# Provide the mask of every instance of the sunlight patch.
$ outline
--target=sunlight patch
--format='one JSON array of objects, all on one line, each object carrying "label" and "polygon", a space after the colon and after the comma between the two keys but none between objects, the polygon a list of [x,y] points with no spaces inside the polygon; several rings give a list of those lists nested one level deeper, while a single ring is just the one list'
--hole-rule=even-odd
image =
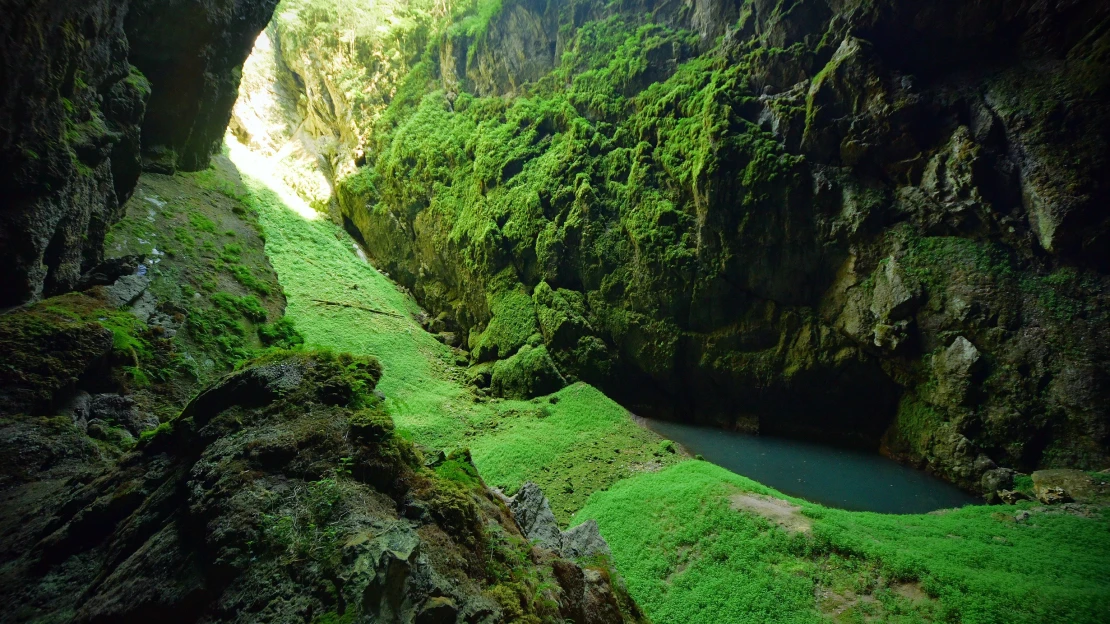
[{"label": "sunlight patch", "polygon": [[290,209],[306,220],[315,220],[322,216],[284,183],[273,175],[274,165],[270,159],[256,153],[229,134],[225,139],[225,143],[229,151],[229,157],[241,172],[262,182],[278,195],[282,202]]}]

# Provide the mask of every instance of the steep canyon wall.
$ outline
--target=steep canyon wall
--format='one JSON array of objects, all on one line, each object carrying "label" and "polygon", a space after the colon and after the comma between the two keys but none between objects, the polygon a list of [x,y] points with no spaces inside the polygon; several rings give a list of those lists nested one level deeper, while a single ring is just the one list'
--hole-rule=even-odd
[{"label": "steep canyon wall", "polygon": [[1110,12],[1101,3],[830,1],[590,2],[527,0],[457,5],[409,3],[351,14],[335,2],[287,0],[271,30],[274,68],[290,91],[288,131],[309,137],[329,182],[317,203],[361,237],[377,265],[414,292],[432,314],[427,327],[470,352],[474,384],[498,395],[534,395],[578,378],[597,384],[636,411],[761,431],[830,436],[876,445],[973,489],[990,489],[1008,474],[997,467],[1098,466],[1107,460],[1109,380],[1107,325],[1107,143]]}]

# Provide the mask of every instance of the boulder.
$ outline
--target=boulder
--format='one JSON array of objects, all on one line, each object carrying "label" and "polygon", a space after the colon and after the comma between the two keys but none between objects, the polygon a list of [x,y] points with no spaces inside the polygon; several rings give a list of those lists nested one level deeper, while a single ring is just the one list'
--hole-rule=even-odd
[{"label": "boulder", "polygon": [[1089,502],[1094,502],[1103,488],[1085,472],[1072,469],[1053,469],[1036,471],[1031,474],[1034,492],[1038,499],[1047,504],[1061,503],[1073,501],[1084,503]]},{"label": "boulder", "polygon": [[997,468],[986,471],[981,478],[981,485],[982,491],[988,500],[992,500],[1001,495],[1001,492],[1011,490],[1013,486],[1016,473],[1014,470],[1006,468]]},{"label": "boulder", "polygon": [[933,358],[933,370],[937,383],[934,399],[937,404],[955,408],[965,403],[971,384],[972,376],[980,362],[980,353],[972,343],[963,336],[958,336],[947,348]]},{"label": "boulder", "polygon": [[591,519],[570,529],[562,534],[563,547],[561,552],[565,557],[573,559],[589,558],[598,555],[611,555],[608,544],[600,534],[596,520]]},{"label": "boulder", "polygon": [[1014,490],[999,490],[997,493],[999,500],[1005,504],[1012,505],[1024,500],[1029,500],[1029,496],[1023,492]]},{"label": "boulder", "polygon": [[524,484],[515,496],[509,500],[509,507],[522,532],[529,540],[538,545],[570,559],[579,559],[611,554],[609,546],[600,533],[596,521],[592,519],[562,533],[559,528],[546,497],[535,483],[529,481]]},{"label": "boulder", "polygon": [[140,411],[131,397],[117,394],[99,394],[91,397],[88,408],[90,419],[96,419],[125,429],[133,436],[137,437],[144,431],[155,428],[160,424],[157,417],[152,414]]},{"label": "boulder", "polygon": [[510,507],[514,517],[523,534],[531,541],[547,549],[558,552],[563,548],[562,534],[546,497],[536,484],[530,481],[523,485],[512,500]]}]

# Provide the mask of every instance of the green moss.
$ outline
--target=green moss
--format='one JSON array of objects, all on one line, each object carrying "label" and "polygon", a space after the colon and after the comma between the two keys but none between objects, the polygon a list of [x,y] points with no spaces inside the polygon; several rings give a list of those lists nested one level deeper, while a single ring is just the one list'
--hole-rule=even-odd
[{"label": "green moss", "polygon": [[227,271],[233,275],[243,286],[264,296],[268,296],[272,293],[272,289],[269,283],[257,277],[249,267],[242,264],[230,264],[225,267]]},{"label": "green moss", "polygon": [[508,357],[528,342],[529,337],[539,330],[537,324],[531,298],[518,287],[506,292],[490,295],[490,309],[492,317],[485,331],[475,337],[472,341],[472,349],[479,362]]},{"label": "green moss", "polygon": [[973,279],[1005,279],[1014,277],[1015,271],[1005,251],[996,245],[959,237],[911,237],[907,250],[906,261],[906,270],[911,275],[934,287],[948,283],[957,272],[965,277]]},{"label": "green moss", "polygon": [[337,612],[331,611],[317,616],[313,619],[312,624],[354,624],[358,621],[356,611],[350,610],[341,615]]},{"label": "green moss", "polygon": [[129,70],[129,74],[125,81],[132,89],[139,93],[145,98],[151,94],[151,87],[150,83],[142,72],[134,66],[130,66]]},{"label": "green moss", "polygon": [[457,450],[448,455],[445,461],[435,468],[436,474],[442,478],[471,488],[481,486],[482,482],[477,469],[473,463],[469,449]]},{"label": "green moss", "polygon": [[291,349],[304,343],[304,338],[296,328],[294,321],[286,316],[273,323],[258,325],[257,330],[259,338],[264,346],[285,349]]},{"label": "green moss", "polygon": [[348,422],[352,434],[358,439],[370,442],[380,442],[393,437],[394,425],[392,418],[380,408],[375,407],[359,410],[352,415]]},{"label": "green moss", "polygon": [[158,427],[141,432],[140,437],[140,442],[146,442],[157,436],[169,433],[173,430],[173,425],[169,422],[163,422],[158,425]]},{"label": "green moss", "polygon": [[238,310],[230,311],[226,308],[215,307],[194,309],[188,315],[185,322],[185,329],[194,343],[203,351],[219,359],[220,368],[227,369],[250,358],[252,353],[246,340],[247,334],[246,328],[240,320]]},{"label": "green moss", "polygon": [[249,295],[240,297],[223,292],[217,292],[210,297],[216,307],[230,314],[238,314],[250,321],[257,323],[262,323],[266,321],[268,313],[256,297]]},{"label": "green moss", "polygon": [[497,361],[494,365],[491,378],[491,388],[497,395],[514,398],[529,398],[550,394],[565,385],[565,381],[558,370],[544,345],[537,346],[525,345],[516,353],[507,359]]},{"label": "green moss", "polygon": [[922,454],[927,450],[929,440],[932,434],[940,429],[944,421],[940,413],[931,406],[912,395],[907,393],[900,402],[895,418],[895,423],[899,436],[918,454]]},{"label": "green moss", "polygon": [[[1103,538],[1110,512],[1092,521],[1065,515],[1037,515],[1031,524],[1014,523],[1010,514],[996,514],[997,507],[978,506],[932,515],[882,515],[829,509],[791,498],[812,525],[812,538],[791,534],[754,514],[732,509],[729,496],[744,491],[787,499],[779,493],[705,462],[692,461],[655,473],[638,475],[592,497],[574,523],[596,518],[633,595],[655,621],[721,621],[824,622],[814,605],[815,587],[842,595],[873,593],[881,621],[1040,622],[1098,622],[1110,599],[1103,591],[1107,541]],[[885,589],[896,581],[918,581],[928,598],[911,602]],[[866,615],[856,606],[840,604],[848,621]]]},{"label": "green moss", "polygon": [[189,215],[189,224],[198,231],[213,234],[216,232],[217,228],[216,224],[210,219],[202,214],[194,212]]}]

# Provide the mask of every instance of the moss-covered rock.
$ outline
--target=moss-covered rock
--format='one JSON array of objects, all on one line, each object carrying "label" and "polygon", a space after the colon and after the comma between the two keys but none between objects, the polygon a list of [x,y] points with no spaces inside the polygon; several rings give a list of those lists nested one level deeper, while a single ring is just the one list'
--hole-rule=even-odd
[{"label": "moss-covered rock", "polygon": [[389,415],[380,409],[364,408],[351,416],[349,423],[352,433],[356,438],[371,442],[379,442],[393,436],[394,424]]},{"label": "moss-covered rock", "polygon": [[[485,488],[466,452],[453,453],[434,472],[426,468],[412,445],[392,433],[392,424],[383,413],[357,408],[371,398],[377,376],[356,373],[374,368],[365,360],[327,353],[270,354],[207,388],[162,432],[145,438],[121,464],[75,489],[43,498],[14,498],[15,512],[34,506],[41,513],[0,540],[12,571],[0,594],[5,603],[21,605],[20,617],[128,620],[147,617],[234,622],[246,616],[269,620],[310,618],[314,621],[411,621],[419,613],[456,618],[475,613],[499,622],[511,614],[495,596],[509,586],[515,599],[511,612],[534,621],[561,621],[582,609],[580,587],[563,585],[554,567],[580,568],[555,554],[531,550],[501,499]],[[642,620],[619,583],[608,578],[590,590],[600,596],[618,596],[623,606],[597,620],[605,623]],[[343,403],[321,386],[357,375],[364,381]]]},{"label": "moss-covered rock", "polygon": [[491,380],[491,391],[498,396],[514,398],[529,398],[549,394],[556,391],[565,385],[565,381],[556,367],[544,345],[535,346],[525,345],[518,352],[506,359],[497,361],[494,365]]}]

